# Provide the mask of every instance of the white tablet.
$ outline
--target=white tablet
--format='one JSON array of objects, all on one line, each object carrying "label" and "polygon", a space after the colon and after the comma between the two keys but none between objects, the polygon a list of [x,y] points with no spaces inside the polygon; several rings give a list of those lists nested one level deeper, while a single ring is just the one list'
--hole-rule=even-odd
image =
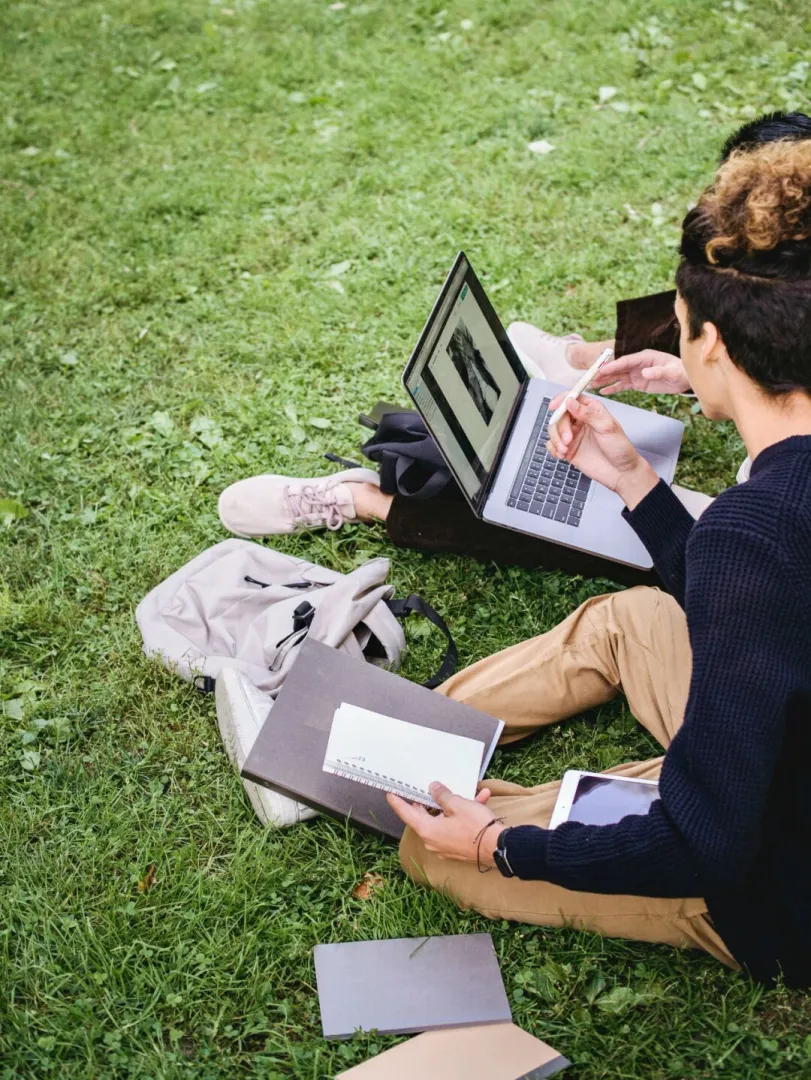
[{"label": "white tablet", "polygon": [[597,825],[616,823],[628,815],[648,813],[652,804],[659,798],[658,783],[650,780],[571,770],[564,774],[556,804],[548,827],[552,829],[567,821],[576,821],[584,824]]}]

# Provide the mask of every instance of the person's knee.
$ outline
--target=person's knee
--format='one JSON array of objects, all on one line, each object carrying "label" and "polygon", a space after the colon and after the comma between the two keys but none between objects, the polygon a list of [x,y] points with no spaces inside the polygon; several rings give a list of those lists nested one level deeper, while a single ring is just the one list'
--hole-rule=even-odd
[{"label": "person's knee", "polygon": [[598,598],[604,605],[602,612],[606,621],[615,623],[618,628],[648,624],[655,618],[661,602],[662,593],[657,588],[649,586],[636,586]]},{"label": "person's knee", "polygon": [[604,635],[609,638],[624,637],[643,639],[647,630],[655,624],[662,595],[657,588],[646,586],[637,586],[587,600],[573,615],[572,634],[579,635],[585,631],[595,635]]},{"label": "person's knee", "polygon": [[643,646],[649,655],[658,657],[656,665],[665,665],[662,671],[672,670],[677,658],[682,661],[689,652],[686,619],[683,609],[670,594],[650,586],[639,586],[612,595],[610,606],[605,609],[603,626],[605,633],[617,643],[615,647],[619,649],[619,642],[623,641],[632,647]]}]

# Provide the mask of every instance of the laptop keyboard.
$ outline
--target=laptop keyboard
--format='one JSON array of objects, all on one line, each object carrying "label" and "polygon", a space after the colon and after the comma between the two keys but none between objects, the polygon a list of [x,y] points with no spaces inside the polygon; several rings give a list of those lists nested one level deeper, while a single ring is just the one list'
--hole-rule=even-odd
[{"label": "laptop keyboard", "polygon": [[552,399],[544,398],[537,417],[523,458],[507,501],[507,506],[575,527],[579,527],[591,481],[578,470],[568,463],[559,461],[547,453],[549,407]]}]

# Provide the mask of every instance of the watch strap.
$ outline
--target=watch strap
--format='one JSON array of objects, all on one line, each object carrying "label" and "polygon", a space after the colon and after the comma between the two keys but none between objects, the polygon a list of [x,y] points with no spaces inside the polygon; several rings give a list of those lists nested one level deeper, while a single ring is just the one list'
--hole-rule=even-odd
[{"label": "watch strap", "polygon": [[496,847],[494,853],[494,861],[501,874],[506,877],[516,877],[515,873],[509,861],[506,850],[506,841],[510,828],[505,828],[500,833],[496,843]]}]

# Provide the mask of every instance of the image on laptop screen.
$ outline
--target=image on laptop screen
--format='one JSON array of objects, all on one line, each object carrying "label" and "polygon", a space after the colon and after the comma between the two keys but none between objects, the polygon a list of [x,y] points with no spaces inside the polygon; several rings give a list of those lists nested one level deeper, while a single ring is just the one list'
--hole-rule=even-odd
[{"label": "image on laptop screen", "polygon": [[414,366],[407,379],[408,389],[471,501],[477,496],[488,476],[521,384],[468,284],[464,282],[436,338]]}]

